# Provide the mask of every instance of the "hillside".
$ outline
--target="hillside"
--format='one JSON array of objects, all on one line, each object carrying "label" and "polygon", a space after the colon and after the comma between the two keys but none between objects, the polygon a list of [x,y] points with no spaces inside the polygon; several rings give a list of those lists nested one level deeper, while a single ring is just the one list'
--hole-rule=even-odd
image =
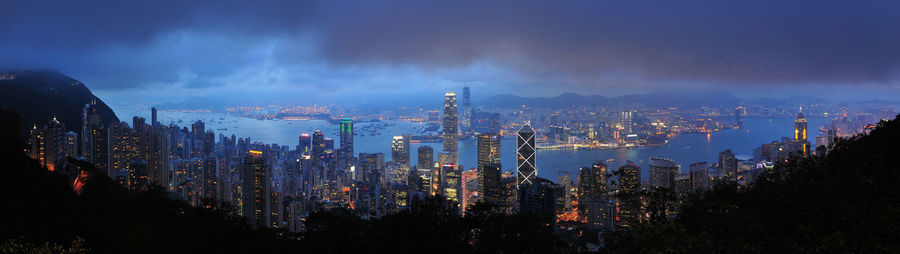
[{"label": "hillside", "polygon": [[[733,184],[722,184],[703,194],[690,196],[683,201],[676,218],[660,219],[642,224],[633,230],[615,232],[606,236],[606,253],[814,253],[897,253],[900,249],[900,206],[900,158],[897,147],[900,142],[900,118],[889,121],[880,123],[870,134],[839,142],[827,156],[798,159],[777,165],[775,169],[762,175],[760,180],[749,186],[739,187]],[[647,203],[655,203],[652,197]]]},{"label": "hillside", "polygon": [[[0,71],[0,108],[6,108],[18,112],[21,117],[20,122],[20,128],[23,136],[36,122],[46,122],[53,116],[66,125],[68,130],[79,132],[82,120],[81,116],[83,105],[90,103],[95,97],[92,93],[84,84],[57,71],[43,70],[29,70],[25,71]],[[106,124],[120,121],[113,112],[101,99],[96,98],[99,112]]]}]

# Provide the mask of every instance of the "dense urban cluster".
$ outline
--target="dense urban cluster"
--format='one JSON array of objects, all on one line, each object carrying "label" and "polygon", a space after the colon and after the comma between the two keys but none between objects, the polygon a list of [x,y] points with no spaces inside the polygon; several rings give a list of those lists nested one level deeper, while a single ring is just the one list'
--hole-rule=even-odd
[{"label": "dense urban cluster", "polygon": [[[722,151],[712,163],[702,161],[692,162],[685,173],[674,160],[667,158],[649,158],[649,179],[642,180],[642,166],[629,161],[616,169],[610,169],[602,159],[575,172],[560,171],[555,182],[539,177],[536,160],[540,142],[583,142],[593,149],[601,145],[606,148],[643,146],[655,142],[664,144],[669,136],[676,133],[716,131],[720,128],[741,128],[745,108],[737,107],[731,116],[693,114],[694,118],[707,120],[680,122],[685,118],[666,110],[646,111],[635,109],[612,114],[604,110],[604,117],[587,117],[588,121],[575,121],[582,111],[563,112],[544,109],[491,112],[472,109],[467,86],[460,107],[454,92],[445,93],[439,123],[435,111],[426,111],[427,117],[413,120],[429,122],[427,129],[440,130],[441,151],[426,145],[412,151],[410,142],[422,140],[406,134],[393,137],[389,157],[382,153],[354,152],[354,118],[334,120],[339,126],[339,144],[319,131],[299,134],[297,145],[267,144],[213,132],[200,120],[187,127],[160,124],[155,107],[151,112],[151,121],[135,115],[130,125],[126,122],[105,123],[98,114],[95,102],[85,105],[82,111],[81,133],[67,131],[65,124],[53,119],[30,130],[28,154],[47,168],[72,176],[76,192],[80,191],[79,178],[87,177],[66,158],[79,158],[94,165],[120,184],[132,190],[144,190],[161,185],[171,196],[194,206],[208,206],[213,199],[234,206],[234,213],[247,218],[253,228],[266,227],[306,232],[306,221],[312,212],[338,208],[349,209],[362,219],[377,218],[412,209],[430,197],[441,197],[457,216],[463,216],[478,203],[497,215],[534,214],[548,227],[559,233],[578,236],[587,242],[600,242],[603,233],[633,227],[655,215],[649,209],[648,192],[663,189],[681,196],[706,190],[717,183],[728,182],[747,185],[779,161],[825,153],[835,140],[871,130],[867,117],[849,121],[846,112],[828,125],[817,139],[818,148],[811,148],[805,114],[796,113],[793,134],[757,148],[753,158],[739,158],[730,150]],[[459,164],[458,143],[460,138],[474,138],[477,142],[477,166],[468,169]],[[499,159],[503,134],[516,136],[516,164],[514,170],[505,171]],[[674,216],[674,210],[664,210],[664,216]],[[417,153],[417,162],[411,162],[411,152]],[[613,124],[604,123],[617,117]]]}]

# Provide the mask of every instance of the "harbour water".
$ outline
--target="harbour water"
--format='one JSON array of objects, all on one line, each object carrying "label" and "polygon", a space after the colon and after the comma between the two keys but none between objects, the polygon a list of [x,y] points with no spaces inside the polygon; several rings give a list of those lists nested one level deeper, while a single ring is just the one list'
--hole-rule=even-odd
[{"label": "harbour water", "polygon": [[[615,159],[608,165],[611,169],[623,165],[628,161],[632,161],[642,167],[642,179],[647,179],[649,157],[659,157],[673,159],[686,171],[691,163],[703,161],[714,163],[719,152],[730,149],[739,156],[752,156],[753,149],[764,143],[774,141],[793,134],[793,118],[789,117],[761,118],[757,117],[744,118],[744,127],[740,129],[731,129],[708,134],[683,134],[672,138],[667,145],[659,147],[605,150],[539,150],[536,162],[539,176],[555,181],[559,171],[568,171],[574,179],[580,167],[588,166],[598,160]],[[291,146],[292,150],[297,144],[300,133],[311,133],[318,129],[323,131],[326,137],[335,138],[335,144],[339,144],[338,126],[323,120],[260,120],[220,113],[202,113],[164,112],[158,112],[159,121],[163,124],[173,123],[185,127],[198,120],[205,122],[206,130],[230,136],[234,134],[238,137],[250,137],[251,141]],[[392,125],[379,129],[376,135],[363,129],[371,123],[355,123],[356,132],[365,134],[354,137],[354,152],[383,153],[389,160],[392,136],[412,132],[422,125],[408,122],[396,121]],[[468,168],[474,167],[476,163],[477,146],[475,139],[464,139],[459,142],[459,163]],[[501,161],[504,170],[513,170],[515,166],[515,137],[509,136],[501,139]],[[808,117],[809,139],[814,146],[817,129],[830,120],[819,117]],[[127,122],[135,115],[150,119],[150,111],[130,110],[115,108],[118,116]],[[411,153],[412,165],[416,163],[418,147],[426,145],[433,147],[436,155],[441,149],[442,143],[413,143]]]}]

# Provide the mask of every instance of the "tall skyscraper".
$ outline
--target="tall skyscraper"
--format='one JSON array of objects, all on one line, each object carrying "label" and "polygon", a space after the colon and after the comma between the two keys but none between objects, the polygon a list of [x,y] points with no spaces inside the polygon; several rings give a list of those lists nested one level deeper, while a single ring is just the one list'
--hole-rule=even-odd
[{"label": "tall skyscraper", "polygon": [[462,125],[465,132],[469,131],[471,127],[471,123],[472,111],[470,99],[470,88],[467,86],[463,88],[463,100],[460,115],[460,124]]},{"label": "tall skyscraper", "polygon": [[392,147],[391,158],[393,165],[393,174],[395,182],[400,183],[406,180],[409,172],[410,164],[410,139],[408,134],[404,134],[399,136],[394,136],[392,142]]},{"label": "tall skyscraper", "polygon": [[603,211],[606,196],[607,182],[607,165],[599,161],[588,167],[581,167],[578,177],[578,216],[588,223],[589,227],[600,228],[609,225],[604,225],[603,215],[612,211]]},{"label": "tall skyscraper", "polygon": [[458,117],[456,95],[452,92],[447,92],[444,99],[443,116],[443,151],[446,151],[450,153],[450,164],[457,164],[458,158],[458,130],[459,122]]},{"label": "tall skyscraper", "polygon": [[422,169],[432,169],[434,166],[434,152],[432,146],[423,145],[425,146],[420,146],[417,150],[417,168],[421,170]]},{"label": "tall skyscraper", "polygon": [[301,154],[305,152],[311,152],[311,143],[312,137],[307,133],[302,133],[298,138],[298,143],[297,152]]},{"label": "tall skyscraper", "polygon": [[517,185],[526,184],[531,184],[537,176],[537,171],[535,159],[536,155],[535,144],[535,133],[528,123],[526,123],[517,131],[517,147],[516,151],[517,157],[517,165],[516,169],[517,173]]},{"label": "tall skyscraper", "polygon": [[619,219],[617,225],[617,227],[629,228],[638,224],[639,223],[641,210],[640,200],[638,192],[641,190],[641,171],[640,167],[630,162],[620,167],[618,172],[620,189],[621,193],[619,201]]},{"label": "tall skyscraper", "polygon": [[322,159],[325,154],[327,143],[326,145],[324,134],[320,130],[316,130],[313,134],[312,139],[312,146],[311,150],[312,162],[314,167],[318,166],[318,161]]},{"label": "tall skyscraper", "polygon": [[54,171],[58,163],[64,160],[67,152],[67,146],[65,130],[65,126],[54,117],[45,125],[41,127],[36,126],[30,131],[29,140],[30,145],[29,152],[30,157],[38,161],[41,165],[46,167],[49,171]]},{"label": "tall skyscraper", "polygon": [[801,156],[805,157],[809,155],[810,146],[808,141],[807,132],[807,120],[802,112],[802,107],[800,112],[798,112],[797,116],[794,122],[794,139],[798,144],[798,148],[802,151],[798,151]]},{"label": "tall skyscraper", "polygon": [[190,156],[200,158],[205,157],[204,149],[205,145],[205,123],[199,120],[192,124],[191,129],[190,135],[191,139],[191,146]]},{"label": "tall skyscraper", "polygon": [[151,126],[157,126],[158,124],[158,120],[157,109],[154,107],[152,107],[151,110]]},{"label": "tall skyscraper", "polygon": [[244,158],[243,165],[241,172],[242,189],[240,206],[242,215],[248,219],[254,228],[263,227],[270,225],[271,209],[270,205],[271,189],[269,182],[270,170],[262,151],[250,150]]},{"label": "tall skyscraper", "polygon": [[736,126],[740,128],[741,127],[743,126],[743,122],[741,116],[743,112],[744,108],[741,106],[740,106],[735,109],[734,113],[736,124]]},{"label": "tall skyscraper", "polygon": [[675,177],[680,171],[678,166],[672,159],[658,158],[651,158],[649,164],[649,178],[650,186],[664,188],[675,188]]},{"label": "tall skyscraper", "polygon": [[393,163],[407,167],[409,167],[410,163],[410,139],[408,134],[404,134],[399,136],[394,136],[392,142],[392,148],[391,159]]},{"label": "tall skyscraper", "polygon": [[709,168],[708,163],[704,161],[705,162],[698,162],[690,164],[689,168],[690,170],[690,188],[694,191],[709,189],[708,168]]},{"label": "tall skyscraper", "polygon": [[624,130],[624,135],[633,134],[633,128],[632,130],[633,124],[633,118],[632,111],[626,111],[622,112],[622,123]]},{"label": "tall skyscraper", "polygon": [[807,139],[807,121],[804,114],[803,115],[802,110],[800,113],[799,111],[794,122],[794,139],[801,141],[806,141]]},{"label": "tall skyscraper", "polygon": [[500,136],[494,133],[487,133],[485,134],[481,134],[477,136],[477,169],[481,170],[488,164],[494,163],[500,165],[501,161],[500,153],[501,149],[500,147],[501,145]]},{"label": "tall skyscraper", "polygon": [[719,153],[718,160],[718,166],[719,174],[723,176],[724,178],[732,181],[737,180],[736,176],[737,172],[737,160],[734,153],[729,149]]},{"label": "tall skyscraper", "polygon": [[342,163],[347,167],[351,166],[352,164],[354,152],[353,133],[353,120],[349,118],[345,118],[340,121],[340,153],[338,156]]},{"label": "tall skyscraper", "polygon": [[499,163],[489,163],[478,169],[478,184],[480,188],[480,197],[481,201],[493,206],[500,206],[503,202],[504,186],[502,180],[502,170]]},{"label": "tall skyscraper", "polygon": [[534,177],[531,183],[523,185],[517,190],[518,198],[518,212],[532,214],[539,216],[543,223],[554,224],[556,220],[556,193],[557,185],[548,180],[540,177]]}]

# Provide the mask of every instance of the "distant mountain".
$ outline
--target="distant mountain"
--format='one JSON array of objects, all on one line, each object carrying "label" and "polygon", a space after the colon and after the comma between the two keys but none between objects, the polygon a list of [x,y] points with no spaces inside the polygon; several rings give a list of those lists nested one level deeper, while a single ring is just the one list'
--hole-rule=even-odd
[{"label": "distant mountain", "polygon": [[57,71],[47,70],[28,70],[24,71],[0,71],[0,107],[16,111],[20,116],[20,130],[25,134],[35,123],[48,121],[51,117],[55,117],[66,126],[68,130],[80,132],[82,107],[94,100],[98,106],[98,110],[104,122],[109,123],[118,122],[119,120],[113,111],[101,100],[94,95],[84,84]]},{"label": "distant mountain", "polygon": [[521,97],[509,94],[502,94],[493,96],[483,100],[478,104],[479,106],[501,108],[513,108],[525,105],[532,107],[566,107],[574,105],[583,105],[594,106],[620,104],[641,104],[653,106],[690,106],[713,105],[737,105],[741,100],[729,93],[719,92],[705,92],[691,93],[675,91],[669,92],[660,92],[645,94],[635,94],[613,97],[609,97],[598,95],[580,95],[573,93],[564,93],[554,97],[541,97],[537,98]]}]

